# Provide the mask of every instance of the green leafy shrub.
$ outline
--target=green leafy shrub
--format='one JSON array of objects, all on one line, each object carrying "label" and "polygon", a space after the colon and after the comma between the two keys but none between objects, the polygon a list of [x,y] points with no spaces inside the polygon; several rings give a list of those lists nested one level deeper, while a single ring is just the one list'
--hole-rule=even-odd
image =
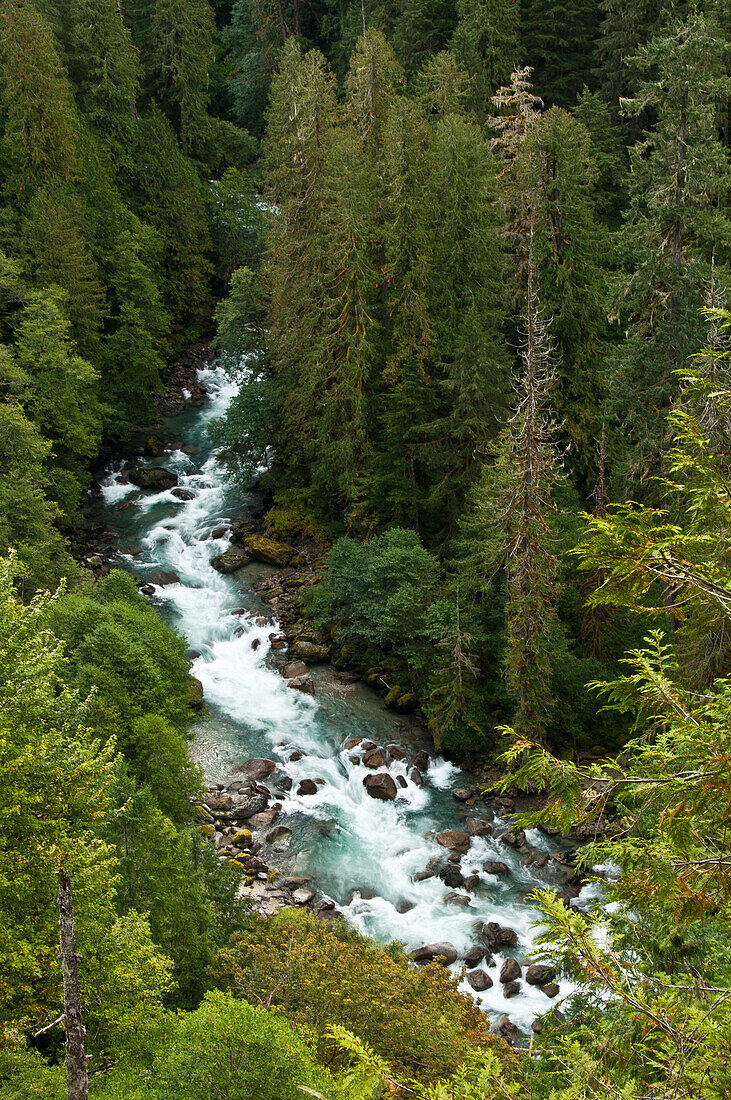
[{"label": "green leafy shrub", "polygon": [[474,1003],[461,995],[448,972],[436,964],[414,969],[399,943],[383,948],[342,921],[324,922],[311,913],[287,910],[265,921],[258,921],[245,933],[233,938],[230,945],[219,953],[213,971],[217,984],[252,1002],[276,1005],[295,1023],[313,1030],[319,1038],[319,1055],[330,1064],[340,1065],[339,1055],[325,1035],[330,1025],[341,1024],[359,1035],[401,1075],[426,1082],[454,1072],[469,1050],[489,1042],[488,1022]]},{"label": "green leafy shrub", "polygon": [[434,598],[439,575],[438,561],[421,544],[415,532],[398,528],[387,531],[366,543],[359,543],[348,537],[337,540],[329,555],[326,575],[309,598],[308,609],[319,626],[337,624],[339,639],[365,658],[376,660],[395,653],[406,657],[414,671],[424,669],[430,664],[433,639],[429,628],[428,608]]}]

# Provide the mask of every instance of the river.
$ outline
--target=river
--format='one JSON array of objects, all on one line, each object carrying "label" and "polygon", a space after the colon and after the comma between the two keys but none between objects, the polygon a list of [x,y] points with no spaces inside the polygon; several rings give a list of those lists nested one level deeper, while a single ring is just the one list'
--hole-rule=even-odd
[{"label": "river", "polygon": [[[116,532],[121,564],[143,579],[161,571],[175,571],[181,582],[155,588],[154,603],[196,654],[191,671],[203,683],[206,717],[195,725],[192,753],[203,765],[208,782],[228,781],[230,767],[244,758],[264,756],[277,760],[293,781],[292,793],[284,797],[281,821],[293,830],[288,850],[270,860],[294,875],[310,875],[312,887],[334,900],[347,919],[365,933],[384,942],[400,940],[409,950],[434,941],[450,940],[461,954],[477,943],[475,924],[492,920],[517,930],[520,944],[497,955],[488,972],[494,984],[485,992],[475,993],[465,980],[462,986],[497,1020],[507,1016],[526,1033],[534,1018],[558,1003],[522,980],[519,995],[507,1000],[498,976],[508,954],[521,961],[529,956],[535,936],[535,914],[525,899],[536,885],[561,887],[564,878],[552,862],[540,873],[523,866],[523,856],[492,837],[474,838],[460,865],[465,875],[477,870],[481,878],[466,907],[444,899],[450,890],[436,877],[414,883],[413,876],[435,857],[447,855],[434,838],[439,830],[464,828],[463,819],[480,811],[465,811],[452,796],[453,789],[470,785],[470,778],[440,757],[431,763],[422,788],[410,782],[393,803],[369,798],[361,782],[368,769],[352,762],[342,746],[346,739],[363,735],[380,744],[413,742],[416,733],[398,723],[379,697],[361,685],[346,689],[327,668],[314,668],[316,692],[312,697],[290,689],[269,659],[269,627],[234,611],[271,612],[251,587],[259,567],[251,566],[230,577],[213,571],[209,560],[229,547],[228,538],[210,535],[242,514],[242,491],[229,481],[207,437],[207,424],[224,412],[236,389],[223,371],[207,367],[199,375],[210,399],[167,422],[182,445],[148,464],[164,466],[178,474],[179,487],[194,494],[191,500],[179,500],[172,491],[145,494],[126,481],[123,463],[110,470],[102,483],[106,524]],[[298,797],[294,792],[301,778],[325,779],[316,796]],[[511,875],[499,878],[481,871],[486,859],[508,863]],[[537,830],[527,836],[537,853],[556,847]],[[393,776],[408,773],[404,763],[389,766]],[[561,994],[569,992],[568,982],[561,982]]]}]

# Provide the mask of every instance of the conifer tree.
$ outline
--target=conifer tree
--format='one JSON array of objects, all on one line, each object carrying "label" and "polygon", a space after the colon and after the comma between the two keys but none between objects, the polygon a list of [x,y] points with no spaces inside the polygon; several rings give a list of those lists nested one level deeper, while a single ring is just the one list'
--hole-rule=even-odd
[{"label": "conifer tree", "polygon": [[470,76],[472,109],[481,121],[490,113],[490,98],[497,88],[505,83],[520,60],[519,25],[520,27],[519,0],[457,0],[457,13],[458,21],[450,47],[460,65]]},{"label": "conifer tree", "polygon": [[607,278],[608,258],[612,250],[609,236],[596,219],[594,205],[595,168],[589,134],[580,122],[560,108],[553,108],[541,115],[523,143],[517,167],[518,186],[528,188],[536,196],[535,253],[541,280],[543,306],[552,318],[551,334],[555,345],[557,363],[553,402],[568,469],[584,499],[590,496],[596,479],[596,442],[601,430],[606,383],[609,342]]},{"label": "conifer tree", "polygon": [[88,243],[90,228],[86,213],[77,195],[70,188],[44,187],[38,190],[29,203],[22,226],[22,244],[31,269],[40,283],[45,286],[55,284],[67,292],[66,308],[72,327],[72,334],[80,355],[90,360],[98,361],[101,345],[101,328],[106,310],[98,271]]},{"label": "conifer tree", "polygon": [[303,55],[294,39],[290,39],[283,51],[281,67],[273,81],[266,151],[267,183],[278,212],[272,221],[264,273],[270,297],[271,330],[269,343],[275,391],[283,416],[280,454],[285,467],[303,469],[316,454],[311,421],[320,399],[310,383],[320,376],[318,364],[326,362],[328,292],[324,284],[326,223],[329,217],[325,202],[330,171],[330,155],[336,136],[337,108],[334,82],[320,53],[313,50]]},{"label": "conifer tree", "polygon": [[6,120],[2,142],[9,167],[8,185],[12,193],[25,200],[37,185],[47,182],[61,182],[72,178],[76,171],[75,151],[77,119],[69,82],[61,64],[51,28],[36,10],[24,0],[4,0],[0,10],[0,53],[3,63],[0,91]]},{"label": "conifer tree", "polygon": [[662,472],[667,445],[665,417],[677,389],[675,372],[684,368],[689,355],[703,342],[701,310],[715,255],[719,279],[726,279],[730,225],[724,208],[731,184],[729,157],[717,127],[731,87],[724,59],[727,39],[723,28],[703,14],[691,14],[686,20],[673,22],[637,54],[636,60],[643,77],[636,97],[626,108],[632,116],[652,109],[657,121],[631,151],[630,205],[619,240],[626,271],[618,283],[615,307],[628,336],[617,352],[613,391],[613,412],[621,419],[628,447],[622,466],[623,489],[636,496],[641,484],[647,493],[652,477]]},{"label": "conifer tree", "polygon": [[68,0],[65,17],[68,21],[69,59],[69,71],[79,94],[79,103],[89,119],[107,135],[122,137],[128,128],[127,124],[136,117],[136,101],[141,75],[140,64],[132,43],[130,32],[124,22],[120,0]]},{"label": "conifer tree", "polygon": [[520,0],[521,41],[526,61],[533,68],[533,81],[537,92],[548,106],[571,107],[582,88],[594,86],[594,73],[596,66],[595,50],[599,38],[600,20],[600,0]]},{"label": "conifer tree", "polygon": [[177,126],[183,150],[187,153],[200,149],[209,127],[208,111],[209,95],[209,68],[213,55],[215,26],[209,0],[155,0],[152,26],[154,38],[154,68],[159,81],[159,91],[163,102]]}]

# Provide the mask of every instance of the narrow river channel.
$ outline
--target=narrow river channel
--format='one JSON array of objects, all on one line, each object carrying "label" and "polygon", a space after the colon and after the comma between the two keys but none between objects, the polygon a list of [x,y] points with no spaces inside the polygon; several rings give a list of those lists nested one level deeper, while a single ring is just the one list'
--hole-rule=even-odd
[{"label": "narrow river channel", "polygon": [[[316,691],[312,697],[290,689],[271,661],[268,638],[273,626],[259,626],[240,610],[271,615],[251,586],[261,567],[250,566],[229,577],[212,570],[210,560],[229,547],[228,536],[210,537],[242,515],[242,491],[228,480],[207,437],[208,424],[223,413],[236,388],[222,370],[204,369],[199,379],[211,396],[204,406],[189,410],[168,422],[182,446],[149,463],[174,470],[187,501],[171,492],[142,492],[127,481],[121,464],[103,480],[105,523],[117,533],[121,564],[143,579],[161,571],[174,571],[180,582],[156,587],[153,601],[167,620],[185,636],[195,656],[192,671],[204,686],[205,718],[197,724],[192,749],[210,782],[230,782],[230,767],[246,757],[270,757],[294,782],[278,820],[293,830],[287,850],[270,858],[292,875],[309,876],[316,891],[333,899],[346,918],[365,933],[385,942],[399,939],[409,950],[436,941],[450,941],[461,954],[477,943],[475,926],[493,920],[518,932],[518,946],[505,949],[488,969],[493,987],[476,994],[465,980],[463,987],[496,1019],[506,1016],[527,1032],[533,1019],[557,1003],[522,979],[518,995],[506,1000],[498,974],[507,954],[524,961],[535,938],[533,911],[525,898],[538,885],[561,886],[563,879],[552,861],[539,873],[523,865],[523,856],[493,837],[474,837],[461,863],[462,873],[480,875],[467,904],[445,899],[451,890],[437,877],[413,881],[433,858],[447,855],[434,836],[443,829],[464,829],[464,818],[473,815],[453,799],[452,790],[470,785],[470,777],[439,757],[431,762],[421,788],[408,780],[393,803],[377,801],[367,795],[362,781],[368,769],[351,761],[342,744],[354,736],[421,749],[416,732],[386,711],[380,698],[361,685],[346,688],[326,668],[314,668]],[[294,792],[301,778],[323,778],[317,794],[300,798]],[[528,842],[539,854],[556,846],[538,831],[529,832]],[[498,877],[481,869],[487,860],[507,862],[511,873]],[[389,766],[394,777],[408,775],[405,760]]]}]

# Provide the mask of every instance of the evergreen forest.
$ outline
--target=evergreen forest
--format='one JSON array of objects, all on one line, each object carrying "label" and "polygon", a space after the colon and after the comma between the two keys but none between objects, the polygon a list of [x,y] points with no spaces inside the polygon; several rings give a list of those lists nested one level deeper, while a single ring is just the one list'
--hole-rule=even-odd
[{"label": "evergreen forest", "polygon": [[[379,1100],[728,1100],[731,1085],[731,0],[0,0],[0,1100]],[[89,508],[120,455],[161,459],[154,440],[177,365],[198,348],[209,349],[234,396],[207,428],[229,486],[262,499],[268,538],[318,548],[311,572],[284,580],[296,593],[298,630],[422,728],[432,752],[475,775],[483,797],[528,800],[509,825],[565,844],[590,904],[574,905],[547,885],[524,898],[540,915],[532,957],[571,986],[531,1030],[506,1030],[459,987],[464,977],[435,961],[417,967],[405,946],[368,937],[352,922],[290,905],[263,920],[241,891],[243,863],[220,856],[203,799],[208,779],[193,747],[207,718],[187,641],[129,567],[96,570],[88,551]],[[73,885],[74,963],[59,948],[59,881]],[[83,1028],[70,1007],[76,975]]]}]

